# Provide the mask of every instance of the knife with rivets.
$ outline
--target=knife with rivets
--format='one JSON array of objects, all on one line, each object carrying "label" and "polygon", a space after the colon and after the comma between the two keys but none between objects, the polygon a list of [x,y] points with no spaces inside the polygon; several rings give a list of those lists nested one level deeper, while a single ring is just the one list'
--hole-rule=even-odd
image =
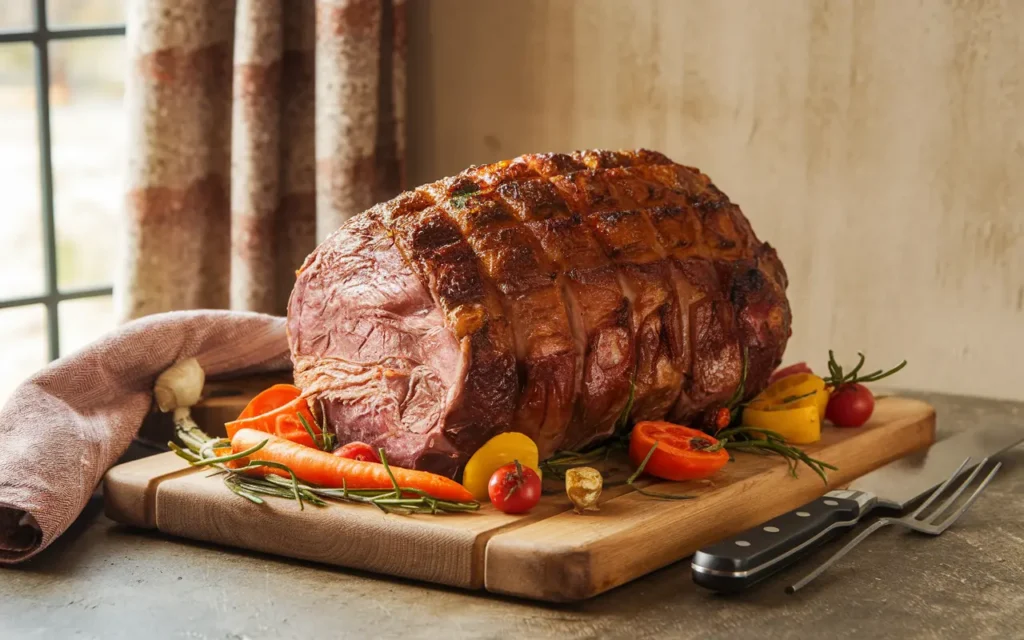
[{"label": "knife with rivets", "polygon": [[983,459],[992,457],[1024,441],[1024,428],[1000,425],[975,428],[938,442],[926,449],[905,456],[855,480],[846,489],[832,491],[813,501],[741,533],[698,550],[693,557],[691,565],[693,581],[703,587],[720,592],[738,592],[748,588],[792,564],[826,541],[850,529],[877,507],[901,511],[933,491],[953,474],[966,458],[971,458],[959,474],[969,473]]}]

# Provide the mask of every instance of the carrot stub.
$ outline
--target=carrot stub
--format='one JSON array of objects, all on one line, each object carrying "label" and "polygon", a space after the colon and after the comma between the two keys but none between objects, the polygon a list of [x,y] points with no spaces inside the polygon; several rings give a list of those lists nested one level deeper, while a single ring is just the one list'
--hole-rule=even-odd
[{"label": "carrot stub", "polygon": [[245,428],[262,431],[308,447],[316,448],[317,446],[299,419],[299,413],[303,416],[313,433],[319,435],[321,432],[305,399],[300,397],[301,390],[290,384],[277,384],[266,389],[251,400],[236,420],[225,424],[226,431],[229,438],[233,438],[238,431]]},{"label": "carrot stub", "polygon": [[[349,489],[390,489],[394,487],[383,464],[337,457],[329,453],[251,428],[240,428],[231,437],[232,452],[237,453],[249,450],[267,439],[266,445],[247,457],[249,461],[268,461],[280,463],[291,469],[300,480],[325,487],[340,488],[344,485]],[[473,502],[473,496],[465,487],[449,478],[428,472],[400,468],[391,466],[391,470],[398,484],[403,488],[420,490],[437,499],[456,502]],[[259,471],[291,478],[286,471],[268,467]]]}]

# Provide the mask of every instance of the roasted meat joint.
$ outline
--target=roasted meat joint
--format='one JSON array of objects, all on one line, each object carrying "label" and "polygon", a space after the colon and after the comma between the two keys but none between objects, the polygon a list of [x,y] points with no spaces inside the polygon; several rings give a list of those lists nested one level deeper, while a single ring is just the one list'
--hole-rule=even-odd
[{"label": "roasted meat joint", "polygon": [[299,271],[288,307],[288,334],[296,384],[342,442],[359,441],[384,449],[392,463],[458,478],[467,460],[481,445],[500,432],[519,431],[536,441],[542,459],[558,450],[577,450],[609,438],[622,424],[663,418],[681,424],[702,425],[738,392],[749,399],[765,388],[771,372],[780,364],[791,329],[786,272],[773,247],[757,238],[743,212],[699,170],[681,165],[656,152],[591,150],[565,154],[535,154],[477,167],[402,194],[348,220],[309,255]]}]

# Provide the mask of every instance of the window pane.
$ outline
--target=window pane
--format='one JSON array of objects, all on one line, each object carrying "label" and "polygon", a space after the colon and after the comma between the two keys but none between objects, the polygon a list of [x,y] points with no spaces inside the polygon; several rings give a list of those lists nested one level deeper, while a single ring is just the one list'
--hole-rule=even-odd
[{"label": "window pane", "polygon": [[25,30],[34,28],[34,19],[31,0],[0,0],[0,30]]},{"label": "window pane", "polygon": [[4,404],[15,388],[25,379],[47,363],[47,354],[45,320],[45,308],[41,305],[33,305],[28,307],[18,307],[0,310],[0,351],[3,355],[0,359],[0,407]]},{"label": "window pane", "polygon": [[114,319],[112,299],[109,295],[61,302],[58,305],[58,311],[60,342],[60,352],[62,356],[70,354],[87,345],[114,328]]},{"label": "window pane", "polygon": [[101,37],[50,43],[51,89],[52,154],[57,241],[58,287],[64,290],[112,283],[124,191],[123,179],[126,166],[126,128],[123,108],[125,43],[123,37]]},{"label": "window pane", "polygon": [[0,176],[2,180],[2,205],[0,209],[0,223],[4,229],[0,236],[0,298],[5,299],[43,293],[44,270],[39,178],[38,138],[34,76],[35,53],[31,44],[0,44]]},{"label": "window pane", "polygon": [[[119,24],[125,22],[125,12],[126,0],[48,0],[47,19],[49,26],[60,27]],[[7,3],[11,0],[0,0]]]}]

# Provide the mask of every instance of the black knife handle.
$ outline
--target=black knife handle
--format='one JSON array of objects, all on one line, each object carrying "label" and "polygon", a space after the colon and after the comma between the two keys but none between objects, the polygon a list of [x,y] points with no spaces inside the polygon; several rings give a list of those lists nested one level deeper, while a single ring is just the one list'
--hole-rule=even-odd
[{"label": "black knife handle", "polygon": [[699,550],[694,555],[691,566],[694,583],[718,592],[737,592],[749,587],[787,566],[820,544],[854,525],[867,510],[865,501],[827,494],[816,500],[732,537]]}]

